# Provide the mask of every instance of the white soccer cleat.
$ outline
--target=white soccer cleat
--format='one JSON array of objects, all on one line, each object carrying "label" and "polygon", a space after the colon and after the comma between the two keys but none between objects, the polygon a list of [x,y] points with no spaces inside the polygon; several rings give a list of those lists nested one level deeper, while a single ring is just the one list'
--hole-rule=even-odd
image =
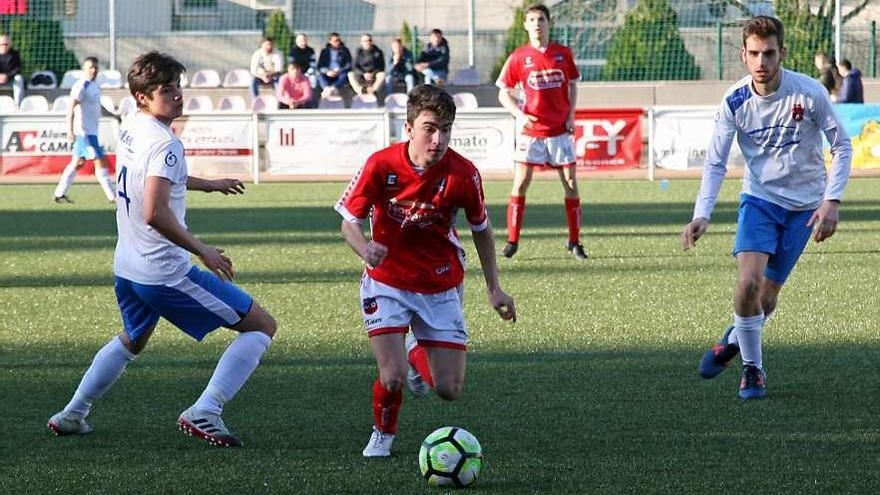
[{"label": "white soccer cleat", "polygon": [[48,421],[47,425],[56,435],[60,436],[77,434],[84,435],[93,431],[92,426],[80,415],[65,411],[61,411],[52,416]]},{"label": "white soccer cleat", "polygon": [[179,429],[188,435],[194,436],[205,439],[214,446],[225,447],[239,447],[243,446],[243,442],[229,431],[219,415],[202,411],[197,411],[190,407],[181,414],[178,419]]},{"label": "white soccer cleat", "polygon": [[381,432],[374,426],[369,442],[363,451],[363,456],[368,458],[373,457],[389,457],[391,454],[391,448],[396,435]]}]

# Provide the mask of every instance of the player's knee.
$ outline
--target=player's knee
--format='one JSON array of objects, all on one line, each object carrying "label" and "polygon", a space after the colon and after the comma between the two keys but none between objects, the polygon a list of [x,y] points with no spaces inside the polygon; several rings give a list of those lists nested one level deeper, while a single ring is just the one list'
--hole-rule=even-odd
[{"label": "player's knee", "polygon": [[760,281],[757,277],[745,276],[739,279],[738,286],[738,290],[742,298],[752,301],[758,299],[760,295]]},{"label": "player's knee", "polygon": [[385,389],[391,392],[397,392],[403,389],[405,382],[405,374],[399,374],[395,373],[383,374],[380,373],[380,381]]},{"label": "player's knee", "polygon": [[75,167],[78,170],[82,168],[85,164],[85,160],[81,158],[77,160]]},{"label": "player's knee", "polygon": [[148,339],[140,339],[133,341],[129,338],[128,333],[122,332],[119,336],[119,338],[125,348],[131,352],[132,354],[137,355],[145,349]]},{"label": "player's knee", "polygon": [[269,314],[265,312],[264,320],[261,326],[262,327],[261,331],[270,337],[274,338],[277,332],[277,323],[275,319]]},{"label": "player's knee", "polygon": [[452,380],[435,384],[435,392],[438,397],[444,400],[449,401],[456,400],[461,394],[463,386],[463,382],[460,380]]}]

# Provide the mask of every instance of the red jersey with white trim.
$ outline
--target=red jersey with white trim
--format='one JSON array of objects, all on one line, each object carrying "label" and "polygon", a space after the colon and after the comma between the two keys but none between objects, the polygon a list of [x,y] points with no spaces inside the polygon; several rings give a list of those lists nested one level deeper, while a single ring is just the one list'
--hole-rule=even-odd
[{"label": "red jersey with white trim", "polygon": [[527,123],[521,132],[526,135],[540,138],[557,136],[567,132],[566,122],[570,114],[572,104],[570,100],[569,83],[580,78],[579,72],[576,66],[570,48],[552,41],[543,51],[535,48],[528,44],[522,46],[511,53],[496,83],[497,87],[512,89],[521,86],[524,96],[523,110],[526,114],[537,116],[537,121]]},{"label": "red jersey with white trim", "polygon": [[474,164],[449,148],[441,160],[420,174],[413,167],[407,153],[408,142],[402,142],[384,149],[372,155],[350,183],[334,208],[348,221],[358,223],[372,213],[371,222],[372,240],[388,247],[388,254],[379,266],[366,268],[373,279],[399,289],[422,293],[437,293],[457,286],[463,281],[465,266],[464,253],[454,226],[457,209],[462,208],[473,231],[480,232],[489,226],[480,173]]}]

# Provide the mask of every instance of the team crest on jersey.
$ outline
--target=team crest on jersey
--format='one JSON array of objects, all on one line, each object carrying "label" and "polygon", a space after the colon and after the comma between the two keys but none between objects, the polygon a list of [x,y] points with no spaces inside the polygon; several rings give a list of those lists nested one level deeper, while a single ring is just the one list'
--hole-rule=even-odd
[{"label": "team crest on jersey", "polygon": [[794,121],[799,122],[803,119],[804,115],[804,108],[802,104],[798,103],[794,103],[792,107],[792,117]]},{"label": "team crest on jersey", "polygon": [[177,164],[178,160],[177,156],[175,155],[173,151],[169,151],[166,155],[164,159],[164,161],[165,165],[169,167],[173,167]]},{"label": "team crest on jersey", "polygon": [[562,63],[564,60],[564,58],[562,54],[556,54],[554,57],[555,61],[558,63]]},{"label": "team crest on jersey", "polygon": [[530,67],[534,66],[534,62],[531,56],[526,56],[524,60],[524,67]]},{"label": "team crest on jersey", "polygon": [[374,314],[378,309],[378,304],[375,297],[371,297],[363,299],[363,310],[365,314],[370,315]]}]

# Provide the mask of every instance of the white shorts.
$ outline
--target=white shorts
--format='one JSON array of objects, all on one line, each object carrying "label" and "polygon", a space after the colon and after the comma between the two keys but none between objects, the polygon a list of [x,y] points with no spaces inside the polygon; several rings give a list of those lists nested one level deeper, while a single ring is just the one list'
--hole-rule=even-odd
[{"label": "white shorts", "polygon": [[516,136],[516,150],[514,156],[514,161],[534,166],[547,166],[556,168],[575,165],[576,160],[572,136],[567,133],[552,137],[542,138],[530,136],[521,133]]},{"label": "white shorts", "polygon": [[374,280],[365,273],[362,279],[360,291],[364,324],[370,336],[388,333],[405,333],[411,328],[414,335],[421,345],[459,349],[466,349],[468,334],[463,312],[463,284],[440,293],[427,294],[398,289]]}]

